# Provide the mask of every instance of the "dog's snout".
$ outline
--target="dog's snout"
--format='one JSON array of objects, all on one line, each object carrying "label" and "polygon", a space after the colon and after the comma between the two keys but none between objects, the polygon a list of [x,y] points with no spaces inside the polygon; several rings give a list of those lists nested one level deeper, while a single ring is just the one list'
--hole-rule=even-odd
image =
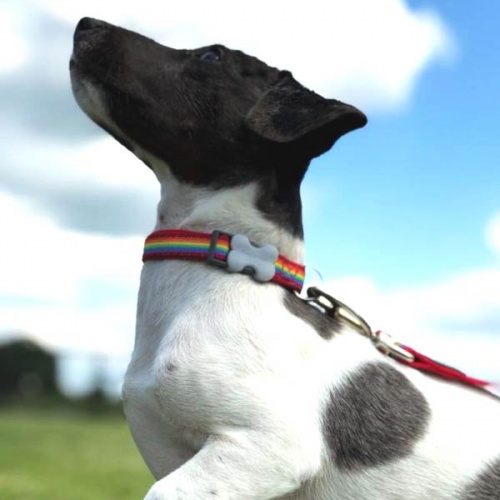
[{"label": "dog's snout", "polygon": [[83,17],[78,23],[75,29],[74,36],[74,45],[71,60],[72,66],[77,62],[81,65],[87,62],[95,59],[95,54],[99,47],[104,45],[114,26],[103,21],[89,17]]},{"label": "dog's snout", "polygon": [[76,32],[80,32],[89,30],[97,28],[103,28],[109,26],[109,24],[103,21],[89,17],[83,17],[78,23],[76,28]]}]

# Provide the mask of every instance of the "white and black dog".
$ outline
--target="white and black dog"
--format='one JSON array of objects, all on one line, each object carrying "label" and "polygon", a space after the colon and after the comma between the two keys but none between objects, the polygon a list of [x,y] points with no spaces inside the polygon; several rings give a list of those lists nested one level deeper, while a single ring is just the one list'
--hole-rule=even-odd
[{"label": "white and black dog", "polygon": [[156,259],[145,258],[138,301],[136,343],[123,388],[125,411],[134,439],[156,480],[146,499],[185,500],[214,499],[232,500],[283,499],[305,500],[422,499],[500,500],[500,404],[484,393],[422,374],[383,355],[350,324],[333,318],[300,299],[286,283],[256,282],[257,274],[269,264],[269,251],[282,256],[297,268],[304,251],[299,186],[311,159],[328,150],[340,136],[365,124],[366,117],[354,107],[319,96],[300,85],[289,72],[274,69],[255,58],[219,45],[193,50],[173,50],[133,32],[86,17],[76,27],[71,68],[73,90],[80,107],[96,122],[149,166],[162,184],[155,235],[195,235],[226,235],[230,253],[217,264],[230,269],[229,255],[237,253],[227,233],[244,235],[241,249],[244,273],[254,273],[253,277],[191,260],[192,253]]}]

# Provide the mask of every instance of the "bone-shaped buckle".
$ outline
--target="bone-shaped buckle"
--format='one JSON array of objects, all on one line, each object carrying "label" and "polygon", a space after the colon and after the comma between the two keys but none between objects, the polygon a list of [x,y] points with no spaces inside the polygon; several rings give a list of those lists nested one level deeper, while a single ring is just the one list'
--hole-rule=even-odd
[{"label": "bone-shaped buckle", "polygon": [[256,246],[249,240],[247,236],[240,234],[232,235],[227,261],[228,266],[227,270],[231,272],[238,272],[250,275],[256,280],[260,282],[266,282],[272,280],[275,274],[275,263],[279,255],[277,248],[271,245],[267,244],[263,246]]}]

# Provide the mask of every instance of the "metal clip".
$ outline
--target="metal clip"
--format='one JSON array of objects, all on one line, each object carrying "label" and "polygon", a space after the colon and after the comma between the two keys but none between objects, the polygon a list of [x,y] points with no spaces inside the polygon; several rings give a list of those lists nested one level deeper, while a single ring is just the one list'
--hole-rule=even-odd
[{"label": "metal clip", "polygon": [[381,331],[373,332],[367,322],[358,314],[345,304],[315,287],[311,287],[307,289],[307,296],[306,300],[316,306],[326,314],[334,318],[341,320],[345,322],[365,336],[372,340],[375,347],[385,354],[403,361],[410,363],[415,362],[415,357],[411,353],[407,351],[387,333]]},{"label": "metal clip", "polygon": [[376,348],[385,354],[402,360],[407,362],[411,362],[415,361],[414,355],[407,351],[398,344],[390,335],[382,331],[378,331],[372,336],[372,340]]},{"label": "metal clip", "polygon": [[344,321],[368,338],[373,338],[373,333],[368,323],[358,314],[345,304],[324,292],[316,287],[311,287],[307,289],[307,300],[313,303],[321,309],[327,314],[334,318]]}]

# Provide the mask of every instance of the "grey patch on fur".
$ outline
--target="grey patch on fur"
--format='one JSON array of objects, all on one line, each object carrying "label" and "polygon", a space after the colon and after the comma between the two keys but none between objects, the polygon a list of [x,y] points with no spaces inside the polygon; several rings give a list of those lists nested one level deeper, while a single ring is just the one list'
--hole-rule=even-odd
[{"label": "grey patch on fur", "polygon": [[341,326],[339,321],[329,316],[310,305],[290,291],[285,294],[284,303],[289,312],[305,321],[315,329],[322,338],[326,339],[330,339],[334,334],[340,330]]},{"label": "grey patch on fur", "polygon": [[353,470],[382,464],[410,455],[415,444],[425,434],[430,416],[430,410],[427,402],[421,392],[400,372],[386,363],[373,362],[367,364],[350,376],[342,387],[331,392],[330,400],[324,415],[323,429],[333,460],[339,468]]},{"label": "grey patch on fur", "polygon": [[463,500],[500,500],[500,457],[487,466],[471,483],[467,485],[460,499]]}]

